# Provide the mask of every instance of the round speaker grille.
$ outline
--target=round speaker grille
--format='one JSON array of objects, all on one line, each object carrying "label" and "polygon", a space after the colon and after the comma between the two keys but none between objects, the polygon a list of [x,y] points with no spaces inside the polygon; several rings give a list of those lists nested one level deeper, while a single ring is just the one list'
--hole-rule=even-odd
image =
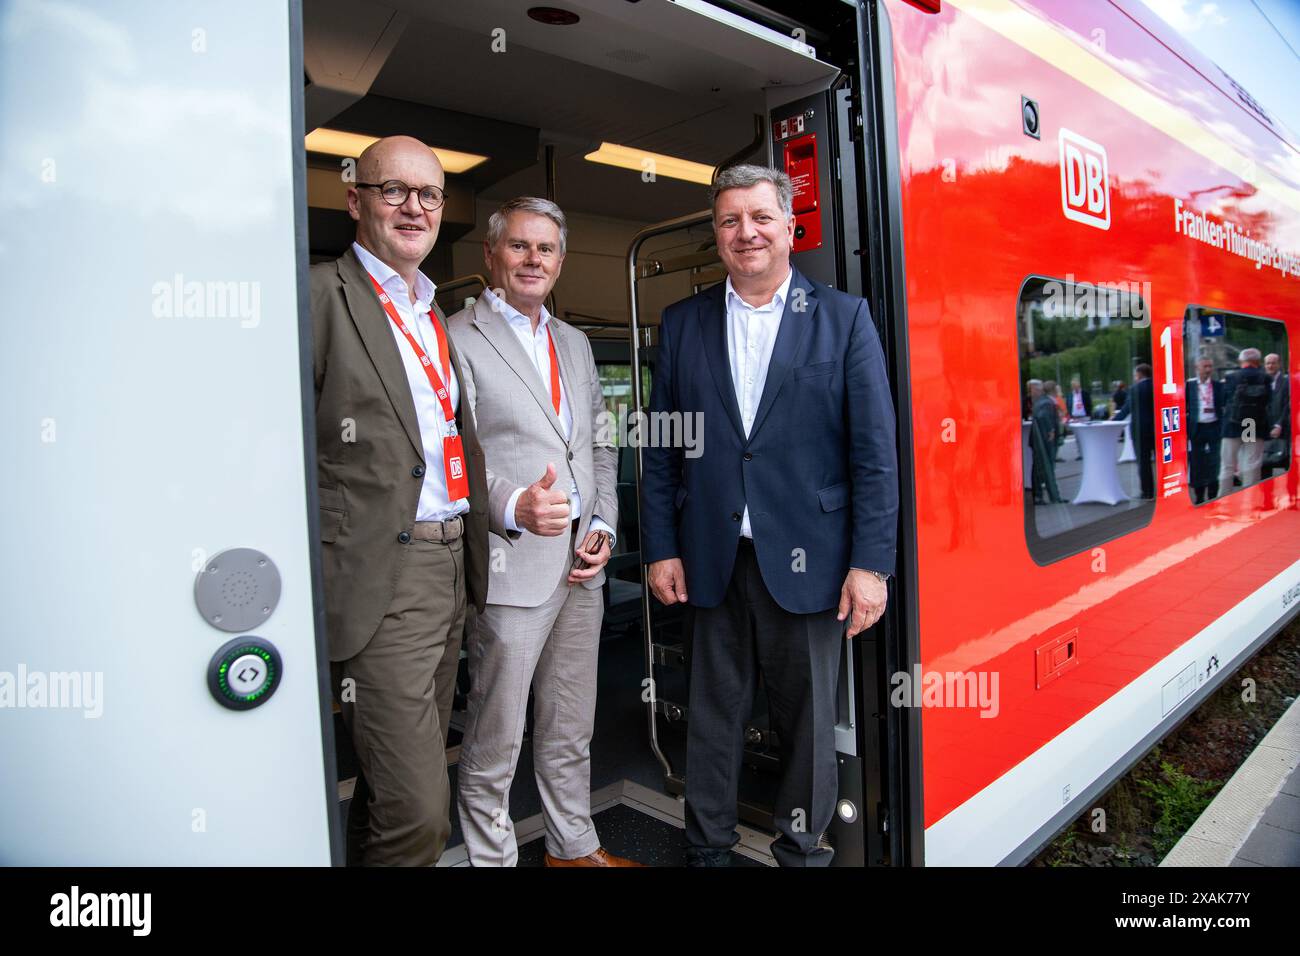
[{"label": "round speaker grille", "polygon": [[256,549],[238,548],[224,551],[212,557],[195,580],[195,600],[200,614],[212,626],[227,632],[245,632],[259,626],[272,615],[280,598],[281,582],[278,570],[270,558]]}]

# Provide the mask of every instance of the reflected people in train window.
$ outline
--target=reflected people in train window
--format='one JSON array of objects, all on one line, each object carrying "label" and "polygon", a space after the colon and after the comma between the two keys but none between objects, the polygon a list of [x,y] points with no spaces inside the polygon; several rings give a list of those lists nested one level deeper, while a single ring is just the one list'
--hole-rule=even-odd
[{"label": "reflected people in train window", "polygon": [[1276,353],[1270,353],[1264,357],[1264,369],[1270,381],[1269,418],[1271,425],[1262,468],[1262,477],[1267,478],[1276,473],[1284,472],[1288,469],[1291,434],[1291,414],[1289,402],[1289,379],[1280,355]]},{"label": "reflected people in train window", "polygon": [[1026,536],[1031,554],[1041,565],[1075,554],[1149,522],[1154,494],[1154,411],[1151,390],[1151,338],[1145,302],[1135,282],[1091,283],[1031,276],[1023,285],[1017,311],[1022,397],[1021,439],[1024,474]]},{"label": "reflected people in train window", "polygon": [[1122,380],[1114,380],[1111,385],[1112,392],[1110,414],[1112,415],[1120,409],[1125,404],[1127,397],[1127,386]]},{"label": "reflected people in train window", "polygon": [[1186,390],[1189,472],[1189,484],[1195,505],[1217,496],[1222,425],[1224,384],[1215,378],[1213,361],[1206,356],[1197,361],[1196,377],[1188,382]]},{"label": "reflected people in train window", "polygon": [[1091,419],[1093,410],[1091,393],[1082,387],[1080,375],[1073,375],[1070,382],[1070,393],[1066,400],[1068,418],[1074,420]]},{"label": "reflected people in train window", "polygon": [[1137,462],[1137,471],[1142,499],[1154,499],[1154,486],[1153,465],[1155,441],[1154,418],[1154,392],[1151,365],[1141,362],[1134,371],[1134,385],[1129,391],[1125,406],[1114,415],[1113,421],[1129,421],[1131,426],[1130,432]]},{"label": "reflected people in train window", "polygon": [[1029,414],[1032,424],[1033,496],[1035,505],[1061,501],[1056,485],[1055,476],[1055,454],[1058,423],[1057,409],[1053,400],[1046,394],[1043,381],[1032,379],[1028,383],[1028,398]]},{"label": "reflected people in train window", "polygon": [[1262,357],[1258,348],[1245,348],[1239,355],[1240,368],[1228,376],[1225,385],[1225,417],[1220,449],[1219,496],[1223,497],[1233,490],[1234,482],[1241,487],[1247,487],[1259,481],[1264,457],[1264,434],[1271,428],[1268,419],[1269,387],[1268,377],[1260,366]]},{"label": "reflected people in train window", "polygon": [[[1290,416],[1286,325],[1276,320],[1191,306],[1186,311],[1184,325],[1184,351],[1189,367],[1185,398],[1188,427],[1189,489],[1194,505],[1221,498],[1287,471],[1290,466]],[[1265,506],[1272,493],[1266,489]]]}]

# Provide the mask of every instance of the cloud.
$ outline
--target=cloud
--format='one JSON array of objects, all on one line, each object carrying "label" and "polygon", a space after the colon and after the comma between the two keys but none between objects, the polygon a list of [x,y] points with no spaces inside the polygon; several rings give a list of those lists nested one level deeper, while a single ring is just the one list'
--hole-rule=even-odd
[{"label": "cloud", "polygon": [[1142,0],[1146,5],[1175,29],[1184,34],[1195,32],[1207,27],[1221,26],[1227,22],[1227,17],[1222,14],[1215,3],[1203,2],[1196,0]]},{"label": "cloud", "polygon": [[[289,91],[284,76],[262,64],[250,65],[231,83],[213,82],[220,68],[229,68],[237,53],[222,62],[192,50],[188,20],[152,25],[137,36],[84,5],[60,0],[21,0],[7,9],[0,2],[0,31],[5,49],[21,51],[0,66],[0,110],[6,117],[0,157],[8,174],[0,184],[0,211],[33,213],[64,197],[122,210],[170,225],[184,224],[236,234],[270,220],[292,191],[288,158],[295,146],[285,121]],[[76,70],[58,70],[60,61],[75,61]]]}]

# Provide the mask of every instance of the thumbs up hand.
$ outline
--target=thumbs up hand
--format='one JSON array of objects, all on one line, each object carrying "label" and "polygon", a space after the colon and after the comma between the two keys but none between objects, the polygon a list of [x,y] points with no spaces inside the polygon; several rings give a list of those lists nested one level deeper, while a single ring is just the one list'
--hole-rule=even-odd
[{"label": "thumbs up hand", "polygon": [[537,481],[527,487],[517,500],[515,510],[515,520],[517,525],[534,534],[545,536],[557,536],[569,529],[571,522],[568,495],[552,487],[556,479],[556,469],[552,463],[548,463],[546,473]]}]

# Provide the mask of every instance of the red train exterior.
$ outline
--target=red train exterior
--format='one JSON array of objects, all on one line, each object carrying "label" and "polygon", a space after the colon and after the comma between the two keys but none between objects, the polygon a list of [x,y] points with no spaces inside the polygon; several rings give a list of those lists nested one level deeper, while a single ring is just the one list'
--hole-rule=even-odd
[{"label": "red train exterior", "polygon": [[[896,115],[899,204],[896,213],[905,264],[905,323],[914,502],[916,632],[921,672],[984,672],[999,677],[996,717],[969,706],[919,708],[925,864],[1019,861],[1095,801],[1100,792],[1292,615],[1300,582],[1300,518],[1295,460],[1287,472],[1198,508],[1189,499],[1187,445],[1178,433],[1171,462],[1157,460],[1155,512],[1147,525],[1043,567],[1032,558],[1026,541],[1020,428],[1021,386],[1017,332],[1018,291],[1030,275],[1148,284],[1156,392],[1161,404],[1184,406],[1184,313],[1191,304],[1283,321],[1291,342],[1299,340],[1300,277],[1198,241],[1176,227],[1177,212],[1185,208],[1233,223],[1293,257],[1300,251],[1300,154],[1266,118],[1252,111],[1225,75],[1181,46],[1139,3],[989,0],[945,0],[936,14],[898,0],[886,4],[888,35],[880,49],[892,52],[892,106]],[[1108,226],[1071,220],[1063,213],[1062,128],[1104,148]],[[1039,687],[1035,651],[1065,634],[1076,642],[1077,667]],[[1040,137],[1025,135],[1020,98],[1039,105]],[[1161,342],[1167,328],[1172,380],[1167,379]],[[1289,348],[1286,374],[1296,380]]]}]

